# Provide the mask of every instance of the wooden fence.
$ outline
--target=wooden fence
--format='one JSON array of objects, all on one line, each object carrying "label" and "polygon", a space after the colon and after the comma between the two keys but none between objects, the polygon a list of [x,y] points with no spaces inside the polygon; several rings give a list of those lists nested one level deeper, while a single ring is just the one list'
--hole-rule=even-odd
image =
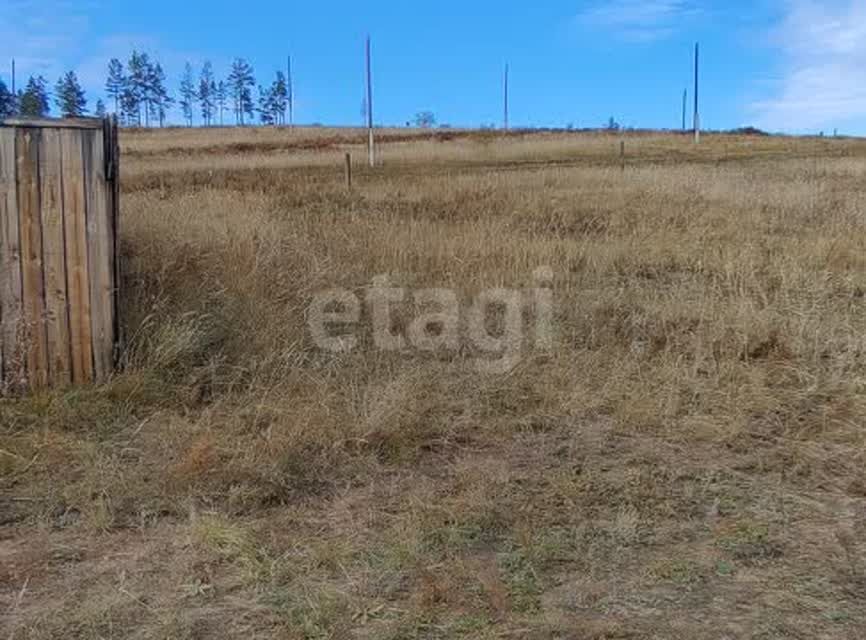
[{"label": "wooden fence", "polygon": [[0,394],[105,381],[111,374],[117,361],[120,335],[118,293],[119,274],[118,243],[118,143],[115,119],[33,120],[0,120]]}]

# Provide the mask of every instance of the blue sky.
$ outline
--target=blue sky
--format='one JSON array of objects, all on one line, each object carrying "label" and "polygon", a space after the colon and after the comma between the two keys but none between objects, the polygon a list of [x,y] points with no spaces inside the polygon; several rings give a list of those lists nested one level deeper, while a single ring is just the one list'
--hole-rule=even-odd
[{"label": "blue sky", "polygon": [[[599,126],[611,116],[629,127],[679,127],[682,90],[691,84],[691,48],[697,39],[702,45],[702,123],[712,129],[753,124],[773,131],[866,133],[866,4],[861,0],[610,0],[549,0],[532,4],[482,0],[444,0],[429,3],[383,2],[295,2],[260,0],[251,3],[178,1],[114,2],[99,0],[0,0],[0,60],[18,59],[19,83],[31,73],[43,73],[52,84],[63,70],[76,69],[92,101],[101,94],[108,58],[126,58],[133,48],[147,51],[162,62],[175,88],[186,60],[197,66],[210,59],[222,75],[234,56],[246,57],[263,83],[293,55],[297,98],[296,121],[309,123],[358,124],[363,94],[363,40],[368,31],[373,39],[376,121],[401,125],[421,110],[433,110],[439,121],[468,127],[502,122],[502,70],[507,61],[511,68],[511,119],[514,126]],[[0,75],[8,84],[8,63],[1,62]]]}]

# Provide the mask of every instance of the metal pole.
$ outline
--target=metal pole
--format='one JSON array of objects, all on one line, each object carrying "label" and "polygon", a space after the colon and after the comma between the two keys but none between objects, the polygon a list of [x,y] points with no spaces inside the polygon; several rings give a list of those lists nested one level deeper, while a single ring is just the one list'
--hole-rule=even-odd
[{"label": "metal pole", "polygon": [[509,131],[509,66],[506,62],[504,77],[504,130]]},{"label": "metal pole", "polygon": [[684,133],[687,129],[687,89],[684,89],[682,99],[682,130]]},{"label": "metal pole", "polygon": [[699,109],[699,43],[695,43],[694,73],[694,138],[697,144],[700,140],[700,133],[701,127]]},{"label": "metal pole", "polygon": [[367,92],[367,116],[368,138],[368,147],[369,163],[370,167],[375,167],[375,149],[373,123],[373,103],[372,82],[371,59],[371,43],[369,35],[366,41],[366,70]]},{"label": "metal pole", "polygon": [[12,58],[11,65],[11,85],[12,97],[13,115],[18,115],[20,106],[18,103],[18,98],[16,90],[16,65],[15,60],[16,59]]},{"label": "metal pole", "polygon": [[288,56],[287,61],[287,85],[289,117],[289,124],[292,128],[294,124],[293,112],[294,104],[293,82],[292,75],[291,56]]}]

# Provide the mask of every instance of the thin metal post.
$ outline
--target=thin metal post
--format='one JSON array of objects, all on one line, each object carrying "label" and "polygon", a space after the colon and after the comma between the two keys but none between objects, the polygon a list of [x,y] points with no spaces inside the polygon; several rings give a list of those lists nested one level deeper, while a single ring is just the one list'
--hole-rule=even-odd
[{"label": "thin metal post", "polygon": [[367,89],[366,96],[368,139],[368,148],[369,164],[371,168],[375,166],[375,145],[373,123],[373,102],[372,81],[371,58],[371,41],[369,35],[366,41],[366,77]]},{"label": "thin metal post", "polygon": [[294,127],[294,119],[293,115],[294,107],[294,96],[292,72],[291,56],[288,56],[287,61],[287,92],[289,116],[289,126]]},{"label": "thin metal post", "polygon": [[701,125],[700,121],[699,106],[699,43],[695,43],[694,70],[694,135],[695,143],[699,143],[700,139]]},{"label": "thin metal post", "polygon": [[509,66],[506,62],[504,76],[504,130],[509,131]]}]

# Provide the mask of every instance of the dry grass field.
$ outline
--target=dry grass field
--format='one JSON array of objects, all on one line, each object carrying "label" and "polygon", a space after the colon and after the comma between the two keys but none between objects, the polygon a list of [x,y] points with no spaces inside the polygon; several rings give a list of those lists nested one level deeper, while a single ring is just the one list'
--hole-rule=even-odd
[{"label": "dry grass field", "polygon": [[[866,141],[708,135],[698,147],[679,135],[626,134],[627,167],[620,169],[618,136],[600,134],[383,131],[382,168],[363,168],[363,132],[347,129],[124,132],[123,220],[125,367],[108,385],[0,401],[0,637],[15,639],[92,638],[182,639],[209,638],[409,639],[413,638],[712,639],[855,639],[866,634]],[[506,373],[480,372],[472,344],[433,352],[380,350],[369,339],[367,311],[355,330],[361,343],[353,352],[333,353],[317,348],[307,328],[308,309],[317,292],[338,287],[363,295],[381,274],[405,289],[452,288],[464,303],[489,288],[531,289],[539,266],[551,269],[554,344],[542,351],[525,342],[521,360]],[[393,329],[403,331],[417,314],[410,301],[395,306]],[[347,150],[355,155],[355,189],[347,193],[341,167]]]}]

